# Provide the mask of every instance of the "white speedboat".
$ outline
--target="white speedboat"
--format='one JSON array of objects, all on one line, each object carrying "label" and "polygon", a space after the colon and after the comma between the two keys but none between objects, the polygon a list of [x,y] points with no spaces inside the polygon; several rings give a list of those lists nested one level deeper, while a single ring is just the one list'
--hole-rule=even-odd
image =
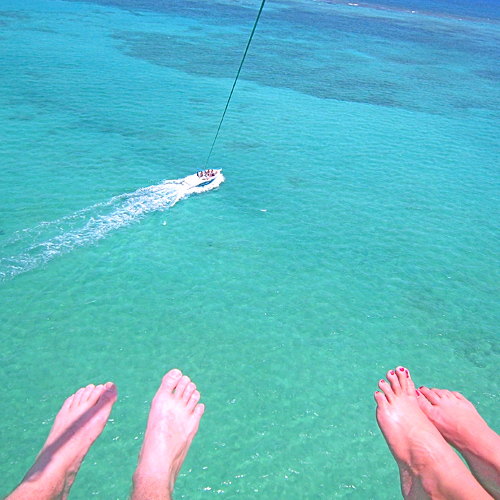
[{"label": "white speedboat", "polygon": [[213,189],[219,186],[224,181],[224,177],[222,174],[222,169],[208,169],[210,170],[201,171],[196,174],[190,175],[182,180],[182,184],[186,186],[189,191],[199,193]]}]

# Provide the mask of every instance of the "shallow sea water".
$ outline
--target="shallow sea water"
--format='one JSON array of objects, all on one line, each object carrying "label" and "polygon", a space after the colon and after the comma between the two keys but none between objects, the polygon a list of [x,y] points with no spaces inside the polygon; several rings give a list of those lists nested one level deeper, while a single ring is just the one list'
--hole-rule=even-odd
[{"label": "shallow sea water", "polygon": [[[459,390],[473,401],[493,428],[500,431],[499,402],[499,239],[500,26],[496,12],[445,6],[413,13],[405,2],[356,7],[343,2],[270,2],[266,5],[209,165],[223,170],[227,181],[217,190],[187,198],[166,209],[134,213],[130,222],[76,244],[70,234],[82,235],[81,211],[95,218],[111,198],[191,174],[204,165],[260,2],[141,2],[129,0],[81,2],[5,0],[0,13],[0,265],[1,495],[10,492],[32,463],[63,400],[82,385],[113,380],[120,394],[107,427],[87,456],[69,497],[126,500],[151,401],[163,373],[176,365],[196,381],[207,409],[176,486],[176,498],[204,498],[218,494],[228,498],[385,499],[400,498],[397,469],[375,422],[373,394],[381,377],[400,363],[410,368],[416,383]],[[59,235],[64,244],[56,248],[42,244]]]}]

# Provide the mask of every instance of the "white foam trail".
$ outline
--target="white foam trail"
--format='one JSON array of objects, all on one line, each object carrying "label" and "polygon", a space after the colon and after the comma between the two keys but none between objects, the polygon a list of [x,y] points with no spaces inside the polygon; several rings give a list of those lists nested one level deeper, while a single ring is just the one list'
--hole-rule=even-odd
[{"label": "white foam trail", "polygon": [[128,193],[113,197],[109,201],[97,204],[51,222],[42,222],[35,227],[18,231],[1,246],[1,254],[10,256],[0,258],[0,282],[43,265],[57,256],[67,253],[80,246],[91,245],[106,237],[110,232],[138,221],[147,213],[169,209],[180,200],[194,193],[201,193],[216,188],[225,180],[220,171],[216,171],[216,176],[206,186],[196,174],[182,179],[164,181],[160,184],[139,189],[132,193]]}]

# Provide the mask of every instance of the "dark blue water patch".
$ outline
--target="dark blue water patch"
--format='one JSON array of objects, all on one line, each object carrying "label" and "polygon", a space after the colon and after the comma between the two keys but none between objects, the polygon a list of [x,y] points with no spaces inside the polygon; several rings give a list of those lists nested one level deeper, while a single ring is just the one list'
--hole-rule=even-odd
[{"label": "dark blue water patch", "polygon": [[[350,0],[321,0],[326,3],[347,5],[353,3],[380,10],[400,12],[418,12],[460,19],[467,18],[481,20],[500,21],[500,2],[496,0],[365,0],[354,2]],[[112,6],[131,11],[175,12],[179,14],[188,11],[193,15],[204,16],[207,8],[218,10],[218,6],[223,6],[222,16],[230,18],[236,15],[240,19],[251,19],[255,16],[253,10],[259,7],[261,0],[255,0],[254,5],[232,3],[220,4],[212,1],[208,2],[197,0],[88,0],[92,3],[103,5]],[[272,6],[266,4],[266,13],[275,8],[279,9],[282,5],[286,5],[287,0],[281,0],[279,8],[274,1]],[[313,3],[305,0],[301,2],[294,1],[289,4],[296,7],[302,3],[305,7]],[[65,0],[73,2],[79,2],[82,0]]]},{"label": "dark blue water patch", "polygon": [[[352,14],[333,8],[318,7],[315,2],[282,2],[279,8],[265,8],[258,27],[258,34],[282,39],[283,35],[304,40],[317,40],[317,36],[337,39],[347,34],[371,37],[380,37],[393,43],[404,42],[413,42],[431,46],[441,50],[456,49],[472,54],[496,55],[500,59],[498,52],[499,37],[488,39],[470,37],[470,30],[461,25],[455,24],[448,29],[430,22],[425,16],[419,20],[413,16],[403,17],[366,15],[363,9],[353,9]],[[150,11],[163,13],[174,16],[189,17],[223,29],[229,26],[249,30],[256,18],[258,3],[253,8],[247,5],[207,2],[196,0],[157,0],[152,2],[141,0],[93,0],[94,3],[135,11]],[[392,3],[404,5],[412,3],[406,0]],[[375,3],[365,2],[362,4],[375,5]],[[427,2],[434,5],[440,2]],[[329,2],[317,2],[324,5]]]},{"label": "dark blue water patch", "polygon": [[[500,103],[498,92],[487,95],[470,92],[457,95],[461,85],[469,85],[474,78],[479,83],[484,76],[480,73],[470,75],[469,70],[459,73],[445,67],[450,62],[444,57],[431,61],[422,57],[398,56],[395,52],[384,54],[370,48],[371,57],[364,57],[344,50],[330,41],[325,40],[324,47],[314,47],[288,37],[281,39],[262,35],[254,41],[241,74],[242,78],[264,85],[279,88],[286,88],[320,98],[371,104],[437,113],[447,113],[455,109],[482,108],[497,110]],[[115,35],[125,53],[129,56],[148,61],[154,64],[174,68],[193,74],[218,78],[234,78],[244,44],[241,36],[209,34],[197,40],[189,37],[174,37],[159,33],[129,33],[123,32]],[[424,90],[423,94],[427,99],[413,99],[417,90]]]},{"label": "dark blue water patch", "polygon": [[[216,2],[208,2],[196,0],[90,0],[85,3],[91,3],[106,6],[113,7],[138,13],[142,11],[147,12],[167,13],[171,15],[188,15],[189,17],[202,19],[214,17],[215,13],[222,23],[229,19],[239,19],[243,22],[247,21],[250,22],[254,21],[256,13],[255,9],[237,4],[220,4]],[[81,3],[81,0],[66,0],[64,1]]]},{"label": "dark blue water patch", "polygon": [[496,83],[500,82],[500,70],[498,69],[480,69],[476,71],[477,75],[483,78],[485,78],[492,81]]},{"label": "dark blue water patch", "polygon": [[289,24],[283,28],[287,31],[295,30],[300,38],[315,38],[319,36],[338,37],[342,35],[359,35],[367,37],[386,40],[392,44],[412,42],[438,50],[458,50],[471,54],[485,54],[498,57],[499,36],[475,36],[468,25],[463,23],[443,24],[438,24],[426,16],[403,15],[398,17],[392,16],[374,16],[368,15],[361,9],[353,9],[351,14],[345,13],[333,8],[329,10],[324,8],[321,12],[300,6],[284,9],[279,12],[272,12],[263,17],[261,27],[266,25],[267,20],[271,20],[274,30],[278,22]]},{"label": "dark blue water patch", "polygon": [[0,10],[0,17],[3,17],[8,19],[19,20],[28,19],[30,18],[29,14],[23,12],[15,11],[2,10],[1,12]]},{"label": "dark blue water patch", "polygon": [[[414,16],[410,13],[398,15],[368,15],[366,9],[353,8],[352,13],[324,3],[281,2],[279,8],[265,9],[240,76],[263,85],[294,90],[320,98],[373,104],[436,113],[447,113],[459,110],[482,108],[496,112],[500,105],[500,92],[476,93],[472,90],[492,81],[489,69],[500,66],[500,40],[493,29],[486,34],[479,30],[476,23],[436,21],[428,16]],[[124,30],[113,35],[120,49],[129,56],[192,74],[218,78],[234,78],[258,9],[236,4],[196,1],[95,0],[94,3],[109,5],[136,11],[153,11],[190,19],[189,27],[182,35],[163,32],[131,32]],[[422,91],[423,99],[414,99],[415,91]]]},{"label": "dark blue water patch", "polygon": [[234,42],[236,37],[227,37],[227,44],[223,35],[219,35],[213,46],[203,48],[207,42],[206,38],[196,40],[188,37],[175,37],[159,33],[130,33],[122,32],[114,35],[115,39],[120,42],[122,50],[128,55],[135,58],[145,60],[158,65],[172,67],[193,74],[197,74],[210,77],[234,77],[242,54],[240,45]]},{"label": "dark blue water patch", "polygon": [[386,0],[382,1],[372,0],[363,0],[361,4],[379,8],[388,8],[396,10],[425,12],[443,16],[444,15],[452,17],[461,18],[465,17],[494,20],[500,20],[500,3],[496,0],[396,0]]}]

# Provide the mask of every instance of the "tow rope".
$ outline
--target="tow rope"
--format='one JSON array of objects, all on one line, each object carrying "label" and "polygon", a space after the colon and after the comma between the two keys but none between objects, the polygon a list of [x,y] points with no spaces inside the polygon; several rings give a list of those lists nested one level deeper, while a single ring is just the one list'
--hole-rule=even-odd
[{"label": "tow rope", "polygon": [[226,112],[238,79],[246,56],[252,40],[255,31],[261,14],[266,0],[262,0],[262,2],[250,36],[244,53],[238,70],[231,90],[228,98],[226,104],[225,108],[218,126],[214,139],[207,158],[205,165],[205,170],[207,166],[214,147],[219,134]]}]

